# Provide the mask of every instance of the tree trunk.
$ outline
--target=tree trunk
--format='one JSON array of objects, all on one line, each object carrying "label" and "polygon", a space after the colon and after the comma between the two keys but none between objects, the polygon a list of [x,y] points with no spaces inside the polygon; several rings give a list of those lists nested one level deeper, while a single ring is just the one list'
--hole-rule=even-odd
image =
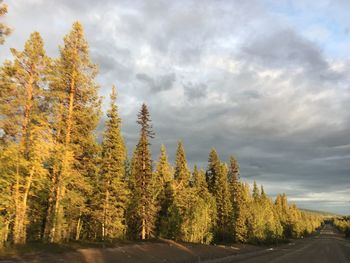
[{"label": "tree trunk", "polygon": [[76,230],[76,234],[75,239],[76,241],[80,239],[80,234],[82,226],[81,220],[82,212],[80,212],[77,224]]},{"label": "tree trunk", "polygon": [[24,244],[26,241],[27,211],[27,209],[28,197],[32,182],[34,173],[34,168],[32,165],[29,175],[26,179],[26,183],[24,187],[23,197],[19,199],[21,199],[21,200],[18,204],[18,209],[15,218],[15,223],[16,221],[15,228],[14,243],[17,244]]},{"label": "tree trunk", "polygon": [[[30,189],[34,172],[33,166],[28,174],[30,175],[25,178],[25,182],[23,193],[21,193],[20,188],[20,181],[19,168],[17,163],[16,181],[15,190],[15,210],[14,231],[14,235],[13,240],[15,244],[24,244],[26,241],[26,218],[27,202],[28,196]],[[32,74],[31,76],[30,74],[28,82],[25,86],[26,92],[26,101],[24,106],[24,110],[22,126],[22,131],[20,147],[20,154],[23,154],[25,159],[29,160],[28,159],[29,146],[28,141],[28,127],[30,120],[30,115],[33,103],[33,84],[34,82]]]},{"label": "tree trunk", "polygon": [[141,228],[142,226],[141,233],[141,239],[144,240],[146,239],[146,228],[145,213],[145,206],[142,206],[142,221]]},{"label": "tree trunk", "polygon": [[75,75],[76,75],[75,71],[73,71],[70,86],[69,102],[69,106],[67,120],[67,126],[65,142],[66,146],[68,146],[70,142],[72,125],[72,121],[74,106],[75,88]]},{"label": "tree trunk", "polygon": [[102,234],[102,239],[105,240],[108,236],[108,223],[107,214],[109,207],[109,192],[108,188],[109,186],[109,182],[108,182],[106,191],[105,196],[104,206],[103,213]]},{"label": "tree trunk", "polygon": [[28,83],[25,86],[27,95],[26,100],[26,102],[24,108],[24,113],[22,127],[22,131],[21,144],[23,148],[25,158],[28,159],[28,146],[29,148],[28,141],[28,127],[30,120],[30,116],[33,103],[33,86],[34,80],[32,74],[31,76],[30,74]]},{"label": "tree trunk", "polygon": [[68,147],[70,143],[71,136],[72,122],[72,118],[74,106],[75,88],[75,77],[76,73],[73,71],[70,85],[69,100],[69,104],[67,120],[66,127],[66,135],[64,143],[64,150],[62,162],[62,169],[56,173],[55,180],[55,186],[56,190],[54,194],[54,198],[53,199],[54,203],[52,211],[48,216],[51,221],[49,224],[49,242],[58,242],[62,239],[60,231],[61,231],[62,223],[59,215],[61,206],[61,200],[63,199],[64,191],[65,191],[64,178],[69,169],[68,164]]},{"label": "tree trunk", "polygon": [[20,237],[19,239],[20,233],[19,235],[20,229],[19,221],[20,205],[20,199],[19,186],[20,182],[19,169],[19,160],[17,160],[16,173],[16,180],[14,188],[16,189],[14,189],[15,197],[14,195],[15,207],[15,216],[13,230],[13,239],[15,244],[21,243],[19,241]]}]

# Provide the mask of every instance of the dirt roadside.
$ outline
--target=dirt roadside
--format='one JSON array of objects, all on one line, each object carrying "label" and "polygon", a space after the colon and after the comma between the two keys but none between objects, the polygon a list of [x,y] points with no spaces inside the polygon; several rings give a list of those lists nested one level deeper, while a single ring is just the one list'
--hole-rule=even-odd
[{"label": "dirt roadside", "polygon": [[30,253],[26,253],[15,258],[0,258],[0,263],[12,263],[16,262],[31,263],[51,262],[54,263],[63,262],[76,263],[80,262],[89,263],[108,263],[112,262],[121,263],[172,263],[193,262],[195,263],[217,258],[223,258],[231,255],[249,253],[266,249],[266,247],[239,244],[235,244],[231,246],[195,244],[179,242],[175,242],[170,240],[163,240],[155,242],[139,242],[131,244],[123,245],[107,248],[85,248],[67,252],[59,253],[52,253],[45,251]]}]

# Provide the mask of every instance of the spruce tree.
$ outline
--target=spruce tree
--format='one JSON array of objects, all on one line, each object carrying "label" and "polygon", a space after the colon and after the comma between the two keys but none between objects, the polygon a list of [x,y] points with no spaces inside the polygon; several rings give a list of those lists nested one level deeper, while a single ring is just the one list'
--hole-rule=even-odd
[{"label": "spruce tree", "polygon": [[230,198],[232,206],[233,214],[233,237],[235,241],[241,241],[239,230],[240,224],[239,219],[240,221],[241,215],[245,212],[244,210],[246,205],[244,202],[242,185],[240,181],[239,180],[239,165],[236,159],[232,156],[230,158],[229,172],[228,173],[230,194]]},{"label": "spruce tree", "polygon": [[173,170],[171,166],[168,161],[168,158],[165,145],[161,145],[159,159],[156,166],[156,170],[154,174],[154,185],[155,195],[157,198],[157,202],[160,208],[159,212],[157,216],[156,227],[156,231],[157,235],[163,235],[165,238],[167,234],[164,233],[166,221],[168,216],[169,209],[173,201]]},{"label": "spruce tree", "polygon": [[201,193],[205,193],[208,191],[208,187],[205,176],[205,172],[203,170],[199,170],[196,164],[194,167],[192,178],[193,182],[193,187]]},{"label": "spruce tree", "polygon": [[174,179],[175,181],[175,190],[176,204],[181,213],[184,214],[186,209],[188,206],[188,192],[190,185],[190,181],[191,173],[188,167],[184,147],[181,141],[179,141],[178,144],[176,154],[176,159]]},{"label": "spruce tree", "polygon": [[165,145],[161,145],[159,158],[157,164],[156,163],[155,176],[155,185],[157,192],[157,194],[159,197],[163,195],[164,187],[165,186],[167,182],[173,181],[173,169],[168,160],[168,157]]},{"label": "spruce tree", "polygon": [[226,164],[222,163],[215,149],[212,149],[209,155],[208,163],[208,167],[206,175],[208,183],[209,189],[213,195],[216,200],[217,214],[216,223],[215,238],[219,241],[226,241],[232,237],[231,231],[232,227],[232,206],[230,198],[230,194],[228,182],[228,172]]},{"label": "spruce tree", "polygon": [[186,156],[183,144],[179,140],[177,148],[176,154],[175,175],[174,173],[175,187],[174,185],[175,192],[174,203],[171,209],[172,212],[170,216],[172,219],[173,224],[178,226],[178,231],[175,235],[175,239],[184,240],[187,231],[189,227],[190,221],[188,220],[191,209],[191,202],[193,194],[190,188],[190,180],[191,174],[187,164]]},{"label": "spruce tree", "polygon": [[261,191],[259,194],[259,190],[255,182],[253,190],[253,202],[249,205],[250,214],[250,218],[248,222],[248,238],[249,242],[254,243],[268,243],[275,242],[282,238],[283,234],[283,229],[278,217],[274,210],[274,207],[272,202],[265,193],[263,186],[261,186]]},{"label": "spruce tree", "polygon": [[207,244],[211,242],[213,238],[213,232],[216,221],[216,204],[215,199],[210,193],[207,187],[205,172],[201,169],[199,171],[196,165],[193,172],[193,194],[194,192],[193,201],[193,212],[192,219],[193,225],[190,237],[190,242],[196,242],[203,243]]},{"label": "spruce tree", "polygon": [[215,149],[212,149],[209,154],[208,163],[208,168],[206,172],[206,179],[208,186],[209,191],[213,193],[215,188],[216,182],[216,181],[218,178],[218,174],[221,167],[221,162],[219,159],[219,157]]},{"label": "spruce tree", "polygon": [[183,144],[180,140],[178,143],[176,155],[176,162],[174,178],[176,182],[176,188],[179,189],[187,188],[189,186],[191,174],[188,168],[187,163],[185,151],[183,145]]},{"label": "spruce tree", "polygon": [[238,162],[236,158],[232,155],[229,160],[229,172],[228,176],[229,182],[231,182],[238,181],[240,177],[240,167]]},{"label": "spruce tree", "polygon": [[252,195],[255,202],[258,202],[260,198],[260,193],[258,187],[256,183],[256,181],[254,181],[253,186],[253,191]]},{"label": "spruce tree", "polygon": [[129,226],[132,234],[135,238],[146,239],[151,238],[154,234],[156,217],[158,208],[155,195],[154,197],[155,192],[153,188],[154,184],[153,182],[152,163],[150,147],[150,141],[154,136],[151,123],[150,115],[146,104],[143,104],[139,113],[137,123],[141,126],[140,133],[140,138],[135,150],[132,162],[131,180],[132,184],[132,198],[129,210]]},{"label": "spruce tree", "polygon": [[64,39],[64,45],[60,49],[60,57],[54,61],[50,82],[51,106],[52,116],[51,123],[54,134],[54,149],[50,164],[51,191],[49,200],[44,239],[50,242],[59,242],[72,238],[79,239],[83,215],[89,212],[86,204],[87,198],[91,192],[90,180],[95,176],[97,171],[95,162],[98,150],[94,132],[99,120],[100,112],[100,99],[97,93],[97,86],[94,79],[97,73],[96,67],[90,60],[88,44],[84,36],[83,27],[79,22],[75,22],[70,33]]},{"label": "spruce tree", "polygon": [[118,109],[116,102],[117,98],[116,88],[113,86],[110,98],[111,99],[110,108],[107,114],[106,128],[104,133],[102,145],[101,168],[98,183],[98,193],[97,197],[98,209],[93,212],[95,214],[101,226],[101,235],[102,240],[109,240],[113,238],[124,238],[126,230],[125,211],[127,207],[128,195],[128,190],[125,178],[126,147],[121,132],[121,120],[119,116]]},{"label": "spruce tree", "polygon": [[238,201],[240,205],[239,208],[238,213],[235,214],[234,229],[234,233],[235,241],[238,242],[244,243],[248,241],[249,237],[248,232],[248,223],[250,219],[250,215],[249,206],[250,208],[252,202],[250,194],[249,185],[245,183],[240,182],[239,185],[237,193]]},{"label": "spruce tree", "polygon": [[260,197],[262,201],[263,199],[263,201],[267,199],[267,196],[264,189],[263,185],[261,185],[260,192]]}]

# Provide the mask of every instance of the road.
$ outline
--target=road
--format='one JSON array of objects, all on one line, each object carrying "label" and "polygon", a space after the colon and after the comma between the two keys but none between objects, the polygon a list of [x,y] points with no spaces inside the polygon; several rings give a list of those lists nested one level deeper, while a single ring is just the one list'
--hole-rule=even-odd
[{"label": "road", "polygon": [[251,263],[326,263],[350,263],[350,242],[341,235],[330,225],[325,225],[323,229],[315,236],[310,238],[306,238],[302,240],[298,240],[287,245],[275,248],[271,248],[261,251],[244,255],[231,256],[224,259],[208,261],[208,263],[234,263],[238,262]]}]

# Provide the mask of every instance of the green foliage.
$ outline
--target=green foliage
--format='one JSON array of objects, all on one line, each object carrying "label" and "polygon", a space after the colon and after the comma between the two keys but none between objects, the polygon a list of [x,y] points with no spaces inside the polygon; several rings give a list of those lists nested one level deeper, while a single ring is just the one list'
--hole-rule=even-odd
[{"label": "green foliage", "polygon": [[28,200],[32,193],[33,187],[39,187],[41,182],[48,172],[43,166],[48,157],[52,144],[47,115],[45,111],[47,107],[47,102],[44,96],[46,83],[45,78],[49,61],[45,54],[43,41],[39,33],[33,32],[25,44],[23,52],[15,49],[10,49],[14,57],[14,62],[6,62],[1,71],[1,81],[4,87],[1,93],[1,101],[5,103],[0,106],[2,136],[2,140],[5,146],[10,145],[14,146],[13,141],[18,143],[14,148],[10,147],[13,154],[18,161],[17,166],[7,167],[13,170],[14,177],[13,186],[13,198],[15,205],[13,217],[13,242],[17,244],[25,244],[28,221]]},{"label": "green foliage", "polygon": [[250,206],[250,219],[248,223],[248,237],[249,242],[254,243],[269,243],[283,239],[283,228],[279,219],[277,213],[275,213],[274,206],[271,199],[267,198],[254,199],[253,196],[253,201]]},{"label": "green foliage", "polygon": [[153,237],[155,232],[155,224],[157,215],[159,208],[157,201],[157,195],[154,186],[154,175],[152,172],[152,163],[149,139],[153,138],[154,134],[152,130],[150,115],[147,106],[143,104],[139,113],[137,123],[141,126],[140,133],[140,138],[134,153],[132,162],[131,177],[130,179],[132,196],[129,208],[129,233],[132,238],[141,238],[142,240]]},{"label": "green foliage", "polygon": [[249,186],[247,183],[237,182],[236,185],[235,199],[234,204],[235,204],[234,209],[234,240],[238,242],[244,243],[248,242],[249,238],[248,231],[248,225],[250,218],[250,211],[249,206],[252,202],[250,194]]},{"label": "green foliage", "polygon": [[343,218],[338,217],[333,220],[333,225],[335,225],[339,231],[345,233],[346,237],[350,237],[350,217],[341,217]]},{"label": "green foliage", "polygon": [[184,189],[188,187],[189,186],[190,178],[190,172],[187,165],[186,157],[183,145],[184,144],[180,141],[179,140],[176,155],[176,160],[175,173],[174,177],[177,185],[176,188],[179,189]]},{"label": "green foliage", "polygon": [[157,202],[159,205],[159,213],[157,214],[156,227],[156,235],[165,237],[174,235],[172,230],[167,231],[167,226],[172,225],[167,220],[170,210],[169,212],[170,207],[173,203],[174,194],[173,183],[173,169],[169,163],[167,153],[166,148],[163,144],[160,150],[160,154],[159,159],[157,163],[153,181],[154,183],[153,188],[155,192],[154,194],[157,198]]},{"label": "green foliage", "polygon": [[215,198],[211,195],[207,187],[205,176],[205,172],[202,170],[198,170],[196,166],[195,166],[193,174],[193,193],[194,195],[192,200],[194,200],[193,206],[192,225],[192,230],[189,241],[192,242],[204,243],[207,244],[211,242],[213,238],[213,231],[215,224],[216,212],[216,202]]},{"label": "green foliage", "polygon": [[320,226],[321,222],[321,217],[315,215],[311,215],[301,211],[294,205],[289,205],[285,194],[277,195],[275,203],[275,208],[277,212],[278,217],[282,225],[284,230],[283,234],[285,238],[297,238],[306,235],[310,234],[316,230]]},{"label": "green foliage", "polygon": [[50,242],[60,242],[74,237],[79,240],[80,225],[83,215],[89,214],[89,208],[87,204],[92,191],[91,184],[91,178],[95,178],[97,169],[95,160],[97,159],[98,149],[94,133],[99,120],[100,110],[100,99],[97,93],[97,86],[94,80],[97,72],[96,67],[90,60],[88,45],[84,35],[82,26],[79,22],[75,22],[70,33],[64,39],[64,44],[60,49],[60,57],[52,62],[50,78],[50,95],[51,111],[55,114],[51,114],[51,125],[54,132],[54,148],[50,163],[51,179],[50,187],[53,189],[51,193],[47,218],[45,228],[45,239]]},{"label": "green foliage", "polygon": [[[172,202],[162,220],[166,224],[162,224],[163,233],[165,237],[190,242],[209,243],[212,239],[212,232],[215,219],[215,199],[212,197],[207,188],[204,172],[195,168],[192,179],[187,164],[185,151],[182,143],[179,141],[176,156],[175,178],[173,194],[174,196],[170,199]],[[192,187],[190,184],[192,181]]]},{"label": "green foliage", "polygon": [[192,195],[192,190],[190,187],[190,179],[191,175],[187,163],[185,151],[181,140],[178,144],[176,155],[176,161],[174,179],[174,197],[173,204],[170,210],[175,214],[170,214],[171,217],[176,217],[175,223],[179,224],[179,229],[177,232],[177,236],[174,238],[178,240],[189,238],[188,237],[190,218],[188,218],[191,207],[193,203],[191,199]]},{"label": "green foliage", "polygon": [[230,194],[228,180],[228,172],[227,165],[221,162],[217,153],[215,149],[212,149],[209,155],[208,163],[208,167],[206,175],[207,180],[209,189],[216,201],[216,209],[215,238],[216,240],[221,241],[230,240],[232,237],[232,206],[230,198]]},{"label": "green foliage", "polygon": [[100,174],[96,183],[97,186],[94,195],[94,202],[96,206],[92,213],[98,224],[99,232],[97,236],[103,240],[109,240],[117,238],[124,238],[126,231],[125,213],[128,203],[129,192],[127,186],[125,175],[126,147],[121,132],[121,120],[118,113],[118,108],[116,104],[117,95],[115,86],[114,88],[113,86],[111,96],[111,104],[107,114],[106,128],[102,144],[102,150]]}]

